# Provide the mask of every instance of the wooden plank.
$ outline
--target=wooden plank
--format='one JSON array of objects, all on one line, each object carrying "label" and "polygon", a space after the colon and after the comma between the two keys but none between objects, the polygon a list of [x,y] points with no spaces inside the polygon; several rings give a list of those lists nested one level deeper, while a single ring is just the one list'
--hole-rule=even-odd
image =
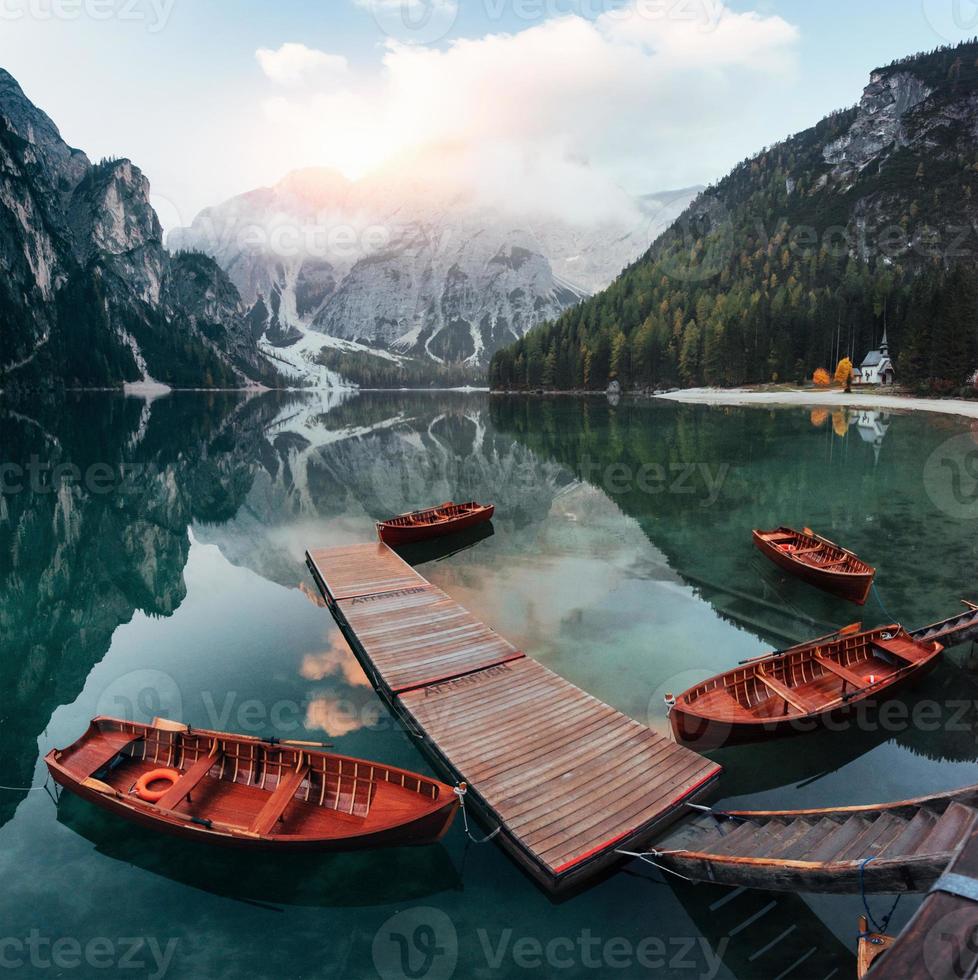
[{"label": "wooden plank", "polygon": [[377,542],[346,547],[307,552],[307,559],[316,570],[321,581],[327,584],[330,601],[415,587],[420,584],[426,584],[424,579],[416,573],[387,546]]},{"label": "wooden plank", "polygon": [[211,754],[207,753],[201,756],[164,795],[158,802],[158,806],[162,809],[170,810],[174,809],[189,796],[194,789],[220,759],[220,753]]},{"label": "wooden plank", "polygon": [[827,670],[859,690],[869,685],[867,680],[854,672],[849,670],[830,658],[816,655],[815,660]]},{"label": "wooden plank", "polygon": [[269,834],[283,814],[285,810],[309,772],[309,765],[304,765],[295,770],[291,770],[281,778],[276,788],[255,818],[249,829],[250,832],[265,835]]},{"label": "wooden plank", "polygon": [[807,714],[818,711],[822,706],[807,702],[802,696],[773,677],[758,670],[757,678],[776,695],[784,700],[795,709]]},{"label": "wooden plank", "polygon": [[[527,658],[510,664],[474,693],[461,689],[467,703],[479,702],[478,730],[483,738],[460,737],[465,730],[452,708],[453,690],[424,689],[403,694],[397,699],[461,774],[474,787],[497,818],[552,874],[559,874],[559,868],[629,834],[675,805],[702,781],[719,774],[719,767],[610,708],[533,661]],[[527,689],[561,704],[568,720],[556,729],[548,725],[517,729],[518,738],[494,739],[497,727],[505,725],[514,703],[519,704]],[[585,739],[574,717],[590,717],[592,726]],[[545,847],[534,845],[538,836]]]},{"label": "wooden plank", "polygon": [[405,564],[388,548],[369,545],[307,553],[307,561],[336,619],[379,690],[425,737],[421,744],[456,778],[467,782],[488,823],[501,825],[500,842],[542,883],[553,890],[613,863],[617,843],[644,840],[678,816],[683,802],[695,797],[720,774],[720,767],[620,713],[532,660]]},{"label": "wooden plank", "polygon": [[409,589],[338,600],[337,605],[374,666],[393,692],[424,686],[522,657],[521,652],[437,588],[426,583]]}]

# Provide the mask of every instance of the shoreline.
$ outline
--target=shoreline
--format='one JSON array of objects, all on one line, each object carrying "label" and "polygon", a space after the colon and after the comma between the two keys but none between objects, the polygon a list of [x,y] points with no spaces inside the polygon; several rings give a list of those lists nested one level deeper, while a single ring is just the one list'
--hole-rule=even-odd
[{"label": "shoreline", "polygon": [[838,407],[919,411],[978,419],[978,400],[925,398],[907,395],[893,395],[864,392],[846,393],[842,391],[762,391],[747,389],[719,389],[697,388],[655,395],[654,398],[684,403],[719,406],[816,407]]}]

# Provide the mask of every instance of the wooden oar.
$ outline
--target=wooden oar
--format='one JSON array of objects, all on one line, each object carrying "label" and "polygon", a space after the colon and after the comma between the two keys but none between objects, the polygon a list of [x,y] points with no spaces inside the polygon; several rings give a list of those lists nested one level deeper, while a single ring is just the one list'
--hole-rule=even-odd
[{"label": "wooden oar", "polygon": [[800,643],[786,649],[775,651],[753,658],[740,661],[739,665],[746,665],[785,655],[789,653],[856,633],[862,629],[862,622],[856,622],[824,636]]}]

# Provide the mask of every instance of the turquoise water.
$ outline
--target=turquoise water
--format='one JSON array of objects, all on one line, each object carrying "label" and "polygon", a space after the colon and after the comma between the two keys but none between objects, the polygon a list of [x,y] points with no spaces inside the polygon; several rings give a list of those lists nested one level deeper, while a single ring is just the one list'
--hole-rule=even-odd
[{"label": "turquoise water", "polygon": [[[99,393],[41,404],[0,404],[0,637],[0,783],[11,788],[44,785],[43,754],[76,739],[94,714],[178,717],[196,726],[332,742],[338,751],[431,772],[412,736],[399,728],[373,693],[326,610],[315,604],[303,549],[369,540],[380,517],[451,498],[495,500],[494,533],[448,555],[426,554],[420,571],[533,656],[605,701],[665,733],[664,696],[743,659],[861,618],[918,625],[949,615],[978,591],[974,451],[978,438],[970,422],[940,416],[713,408],[655,403],[493,398],[483,394],[363,394],[356,397],[176,395],[150,403]],[[494,845],[468,846],[460,822],[437,847],[296,860],[225,853],[140,831],[70,797],[4,790],[0,792],[0,972],[14,976],[339,977],[818,977],[851,975],[859,898],[731,893],[632,865],[560,905],[550,902]],[[975,782],[977,681],[968,649],[960,649],[907,697],[908,709],[926,703],[933,713],[867,729],[714,754],[726,766],[720,801],[769,806],[833,805],[900,798]],[[751,549],[749,529],[783,523],[814,526],[879,566],[878,594],[861,610],[784,579]],[[918,900],[904,898],[892,926],[904,924]]]}]

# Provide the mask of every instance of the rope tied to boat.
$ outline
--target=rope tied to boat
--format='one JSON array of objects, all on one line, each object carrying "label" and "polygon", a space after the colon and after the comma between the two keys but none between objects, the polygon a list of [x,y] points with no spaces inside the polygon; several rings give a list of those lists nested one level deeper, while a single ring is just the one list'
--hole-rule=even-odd
[{"label": "rope tied to boat", "polygon": [[661,851],[654,850],[642,853],[628,851],[620,849],[616,849],[615,853],[624,856],[637,859],[655,868],[660,871],[674,875],[686,881],[692,881],[692,879],[664,865],[657,863],[653,858],[660,858],[687,853],[687,850]]},{"label": "rope tied to boat", "polygon": [[865,867],[877,858],[873,855],[860,863],[859,876],[861,896],[867,919],[877,934],[885,934],[891,919],[902,897],[902,893],[898,894],[889,911],[883,918],[881,923],[877,922],[869,907],[865,884]]},{"label": "rope tied to boat", "polygon": [[886,619],[890,622],[897,622],[888,611],[881,598],[875,580],[872,583],[871,589]]},{"label": "rope tied to boat", "polygon": [[474,836],[470,831],[467,819],[467,812],[465,806],[465,797],[468,791],[468,787],[466,783],[462,782],[454,787],[453,791],[459,800],[465,833],[471,842],[475,844],[482,844],[487,843],[496,837],[500,832],[502,828],[501,824],[496,827],[491,833],[481,839]]}]

